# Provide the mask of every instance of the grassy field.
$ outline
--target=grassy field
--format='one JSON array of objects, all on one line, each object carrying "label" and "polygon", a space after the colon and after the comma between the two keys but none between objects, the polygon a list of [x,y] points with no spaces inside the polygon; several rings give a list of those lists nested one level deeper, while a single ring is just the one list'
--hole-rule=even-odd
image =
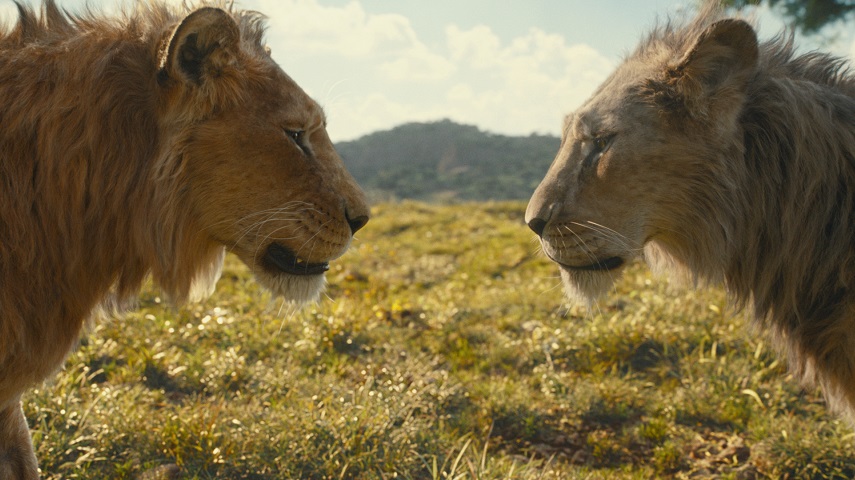
[{"label": "grassy field", "polygon": [[378,206],[351,252],[331,267],[327,299],[299,311],[264,293],[235,259],[229,258],[216,294],[206,302],[178,309],[164,304],[153,287],[142,292],[138,308],[119,320],[101,322],[87,333],[59,376],[25,396],[25,409],[45,479],[155,478],[159,466],[178,464],[178,478],[279,479],[447,479],[852,478],[855,474],[853,430],[827,413],[818,392],[798,387],[762,336],[751,330],[745,317],[729,310],[722,290],[685,291],[649,275],[642,265],[632,266],[612,294],[589,311],[564,301],[556,269],[542,257],[531,233],[522,225],[523,203],[440,206],[408,203]]}]

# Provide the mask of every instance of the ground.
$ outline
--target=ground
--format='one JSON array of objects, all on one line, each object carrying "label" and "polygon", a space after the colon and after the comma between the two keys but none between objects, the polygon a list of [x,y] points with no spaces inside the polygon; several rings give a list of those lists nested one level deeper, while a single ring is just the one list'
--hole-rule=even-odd
[{"label": "ground", "polygon": [[650,275],[643,265],[633,265],[609,296],[589,310],[564,301],[556,268],[538,252],[538,244],[523,223],[524,203],[488,203],[445,206],[407,203],[375,206],[373,220],[358,235],[353,249],[331,267],[328,298],[301,311],[266,295],[237,260],[229,257],[216,294],[205,302],[179,309],[167,305],[152,286],[143,291],[138,307],[120,320],[102,321],[89,330],[59,376],[26,395],[24,405],[45,479],[133,478],[158,466],[177,464],[182,470],[177,478],[440,479],[852,478],[855,474],[854,430],[827,412],[817,391],[799,389],[762,336],[749,327],[746,317],[729,309],[722,289],[685,290]]}]

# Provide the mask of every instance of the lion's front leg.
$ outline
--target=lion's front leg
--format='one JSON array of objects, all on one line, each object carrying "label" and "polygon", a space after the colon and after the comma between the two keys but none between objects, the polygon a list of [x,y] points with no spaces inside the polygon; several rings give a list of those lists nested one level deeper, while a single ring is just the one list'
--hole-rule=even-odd
[{"label": "lion's front leg", "polygon": [[20,401],[9,402],[7,407],[0,412],[0,479],[23,480],[38,480],[39,476],[36,457],[33,448],[29,431]]}]

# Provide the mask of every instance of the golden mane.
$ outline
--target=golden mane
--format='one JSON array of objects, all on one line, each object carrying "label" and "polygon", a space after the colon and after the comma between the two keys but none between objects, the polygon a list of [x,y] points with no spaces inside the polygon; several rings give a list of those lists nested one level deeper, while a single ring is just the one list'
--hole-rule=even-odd
[{"label": "golden mane", "polygon": [[[368,206],[328,139],[323,110],[274,63],[263,43],[264,23],[261,14],[236,10],[223,4],[175,8],[151,0],[114,19],[91,12],[81,15],[64,14],[52,0],[45,0],[40,14],[18,3],[19,19],[15,26],[0,32],[0,245],[0,419],[27,432],[18,404],[20,392],[58,367],[76,339],[84,321],[98,311],[131,299],[149,274],[176,303],[213,290],[226,249],[235,253],[272,292],[298,302],[316,298],[324,284],[324,272],[348,247],[353,233],[368,221]],[[3,446],[17,443],[21,459],[32,460],[30,442],[0,428],[0,478],[19,467],[27,478],[35,464],[16,465]]]}]

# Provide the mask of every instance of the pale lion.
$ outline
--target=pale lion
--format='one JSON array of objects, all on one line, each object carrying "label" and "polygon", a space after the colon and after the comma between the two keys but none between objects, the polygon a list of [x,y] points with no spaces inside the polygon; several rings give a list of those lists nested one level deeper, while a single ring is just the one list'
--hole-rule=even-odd
[{"label": "pale lion", "polygon": [[568,293],[591,301],[608,290],[629,261],[640,256],[650,265],[700,282],[723,282],[739,307],[750,306],[758,324],[769,331],[791,367],[805,382],[820,384],[832,408],[855,420],[855,78],[844,61],[821,53],[795,54],[791,35],[759,44],[754,29],[743,20],[723,18],[719,9],[708,5],[695,19],[680,26],[671,22],[655,30],[566,122],[559,154],[528,204],[525,221],[540,236],[544,253],[558,264]]},{"label": "pale lion", "polygon": [[47,0],[40,15],[23,6],[16,26],[0,33],[0,381],[0,479],[34,479],[39,475],[20,400],[23,390],[56,370],[75,342],[84,323],[97,310],[132,297],[149,274],[177,303],[213,289],[226,251],[234,252],[270,290],[291,300],[304,301],[318,297],[329,262],[341,256],[370,215],[363,194],[343,166],[326,133],[324,111],[276,65],[262,42],[264,26],[260,14],[208,6],[191,11],[178,11],[159,3],[143,3],[122,19],[106,19],[94,14],[71,18]]}]

